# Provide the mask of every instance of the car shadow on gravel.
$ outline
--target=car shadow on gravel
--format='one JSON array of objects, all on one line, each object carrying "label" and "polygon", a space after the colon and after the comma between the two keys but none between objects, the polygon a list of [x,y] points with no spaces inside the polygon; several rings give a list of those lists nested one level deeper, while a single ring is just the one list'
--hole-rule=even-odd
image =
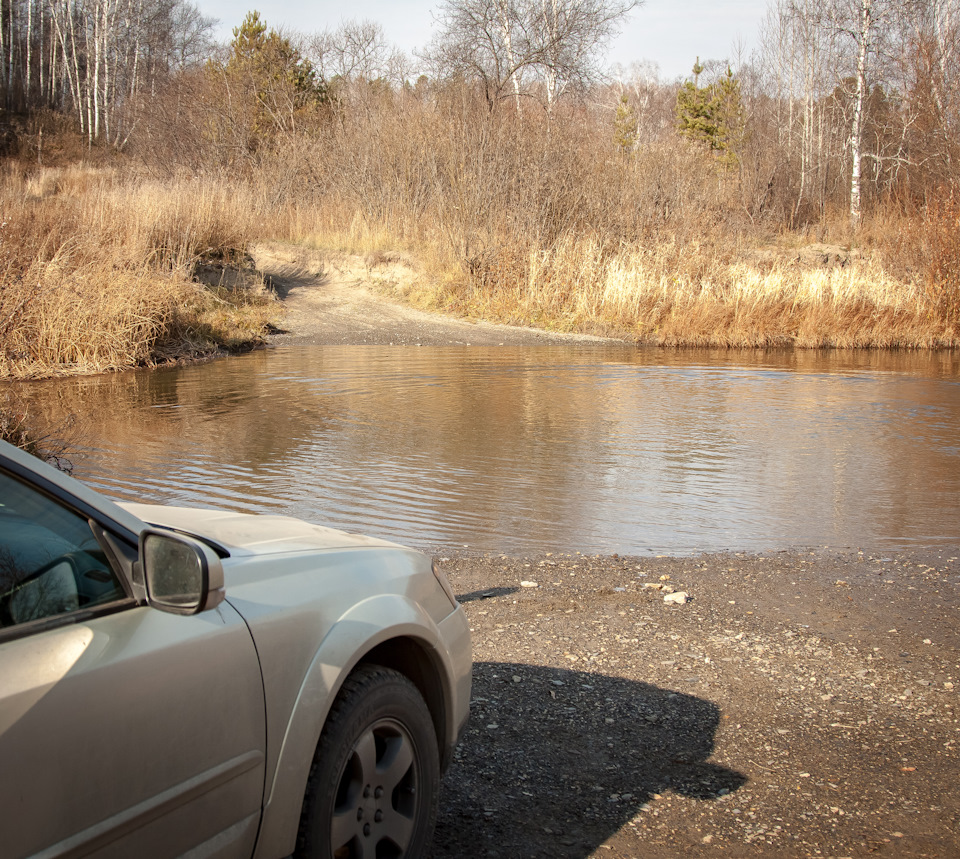
[{"label": "car shadow on gravel", "polygon": [[444,781],[433,859],[456,857],[586,856],[636,816],[648,803],[653,811],[658,795],[669,790],[707,802],[738,789],[747,781],[743,774],[708,762],[720,720],[719,707],[703,699],[640,682],[579,671],[509,663],[478,662],[474,665],[471,722]]}]

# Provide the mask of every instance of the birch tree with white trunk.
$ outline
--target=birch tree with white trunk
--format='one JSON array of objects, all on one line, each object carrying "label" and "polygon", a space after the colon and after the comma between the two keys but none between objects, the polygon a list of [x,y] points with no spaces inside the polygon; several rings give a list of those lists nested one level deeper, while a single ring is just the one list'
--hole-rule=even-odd
[{"label": "birch tree with white trunk", "polygon": [[862,182],[864,151],[863,135],[866,105],[871,81],[882,81],[882,69],[876,61],[884,58],[885,27],[898,24],[898,15],[911,0],[827,0],[814,4],[799,0],[793,0],[788,7],[793,15],[806,26],[814,28],[823,40],[835,75],[835,87],[844,92],[850,101],[850,114],[847,144],[849,154],[850,174],[848,214],[851,228],[856,230],[862,218]]},{"label": "birch tree with white trunk", "polygon": [[156,79],[208,54],[214,21],[203,17],[188,0],[8,0],[0,5],[0,84],[3,104],[20,109],[50,107],[75,115],[80,130],[90,142],[121,143],[132,120],[129,107],[144,86],[153,87]]}]

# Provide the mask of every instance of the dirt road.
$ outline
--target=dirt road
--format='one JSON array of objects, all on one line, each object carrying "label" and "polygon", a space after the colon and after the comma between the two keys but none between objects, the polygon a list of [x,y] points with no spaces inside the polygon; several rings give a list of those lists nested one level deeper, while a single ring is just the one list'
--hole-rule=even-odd
[{"label": "dirt road", "polygon": [[506,346],[572,343],[585,345],[623,342],[587,335],[567,334],[463,320],[437,314],[424,313],[400,302],[391,301],[383,289],[374,291],[369,285],[380,282],[389,289],[409,283],[420,275],[413,262],[399,255],[360,257],[343,254],[313,252],[292,246],[273,243],[257,247],[253,253],[256,264],[283,301],[285,312],[283,327],[286,333],[271,337],[276,345],[343,345]]}]

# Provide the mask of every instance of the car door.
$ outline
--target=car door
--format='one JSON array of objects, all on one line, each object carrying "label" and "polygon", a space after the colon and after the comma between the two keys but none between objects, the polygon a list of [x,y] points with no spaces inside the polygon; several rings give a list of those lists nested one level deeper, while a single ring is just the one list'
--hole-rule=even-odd
[{"label": "car door", "polygon": [[[24,478],[0,470],[0,827],[3,856],[177,856],[194,849],[193,855],[252,855],[260,817],[264,779],[265,725],[263,689],[256,652],[245,623],[227,603],[193,616],[171,614],[137,603],[123,565],[95,531],[110,523],[93,523],[62,495],[55,497]],[[123,539],[113,534],[113,547],[123,546]]]}]

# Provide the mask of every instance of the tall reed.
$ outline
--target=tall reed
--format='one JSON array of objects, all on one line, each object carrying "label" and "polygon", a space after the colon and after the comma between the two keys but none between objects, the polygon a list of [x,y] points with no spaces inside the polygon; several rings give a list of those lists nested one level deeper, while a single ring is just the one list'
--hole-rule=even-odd
[{"label": "tall reed", "polygon": [[208,182],[157,183],[74,170],[25,178],[10,172],[0,187],[0,375],[26,377],[68,372],[103,372],[186,355],[195,355],[258,338],[267,317],[264,309],[251,313],[251,307],[267,305],[266,292],[228,304],[193,280],[193,268],[200,259],[239,260],[258,233],[257,212],[249,203],[245,189]]}]

